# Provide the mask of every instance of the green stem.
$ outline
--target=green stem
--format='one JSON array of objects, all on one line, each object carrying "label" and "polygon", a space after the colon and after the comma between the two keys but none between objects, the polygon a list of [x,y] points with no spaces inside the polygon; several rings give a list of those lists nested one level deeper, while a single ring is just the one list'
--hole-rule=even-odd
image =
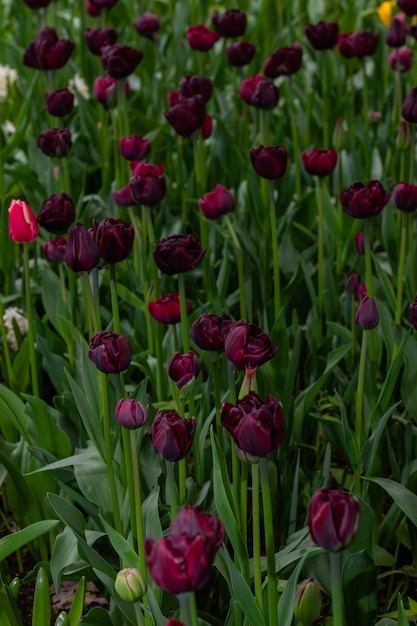
[{"label": "green stem", "polygon": [[178,461],[179,475],[179,505],[182,506],[185,504],[186,500],[186,458],[182,458],[182,459]]},{"label": "green stem", "polygon": [[95,303],[93,295],[89,278],[89,274],[86,272],[82,272],[83,285],[84,289],[84,294],[86,302],[87,315],[90,334],[91,335],[98,332],[100,330],[100,326]]},{"label": "green stem", "polygon": [[323,148],[328,149],[330,148],[329,141],[329,96],[328,63],[327,50],[324,50],[321,55],[322,61],[322,91],[323,113],[323,117],[322,121],[323,127]]},{"label": "green stem", "polygon": [[179,287],[180,305],[181,325],[183,341],[183,349],[184,353],[188,353],[190,350],[190,344],[188,323],[186,305],[185,283],[184,274],[180,273],[178,276]]},{"label": "green stem", "polygon": [[261,560],[260,537],[260,489],[259,466],[258,462],[251,465],[252,475],[252,500],[253,532],[253,560],[254,580],[255,598],[260,609],[263,610],[262,587]]},{"label": "green stem", "polygon": [[268,589],[268,604],[269,626],[278,626],[277,605],[278,607],[277,588],[277,581],[275,567],[275,548],[271,494],[269,481],[268,462],[267,458],[260,458],[259,461],[261,477],[263,510],[264,516],[264,526],[267,561]]},{"label": "green stem", "polygon": [[299,139],[297,117],[297,111],[295,101],[295,97],[291,75],[288,78],[288,95],[291,124],[293,145],[293,156],[295,176],[295,191],[297,200],[300,201],[302,192],[301,179],[300,149],[299,144]]},{"label": "green stem", "polygon": [[404,276],[407,241],[407,233],[411,226],[410,223],[410,214],[403,212],[401,215],[401,233],[400,254],[398,268],[397,291],[396,311],[395,318],[395,323],[399,325],[401,323],[402,309],[402,302],[404,282]]},{"label": "green stem", "polygon": [[236,232],[230,219],[229,215],[225,215],[225,221],[229,231],[232,241],[237,263],[238,273],[239,292],[240,310],[240,314],[242,319],[246,319],[246,308],[244,280],[244,272],[242,252],[241,248]]},{"label": "green stem", "polygon": [[363,431],[363,406],[365,375],[367,354],[368,336],[368,331],[364,330],[362,334],[362,340],[357,387],[356,400],[355,432],[355,436],[357,453],[357,466],[354,470],[354,480],[355,494],[360,497],[360,459],[362,447]]},{"label": "green stem", "polygon": [[5,366],[6,371],[5,376],[7,386],[10,386],[11,382],[12,363],[11,362],[10,348],[7,339],[7,331],[5,326],[3,317],[4,315],[4,310],[2,297],[0,295],[0,329],[2,344],[2,356],[4,356]]},{"label": "green stem", "polygon": [[[121,427],[122,442],[124,458],[126,481],[127,479],[127,490],[129,502],[129,506],[130,524],[134,549],[136,549],[139,544],[139,538],[137,535],[136,510],[140,505],[140,502],[136,503],[135,497],[132,468],[132,458],[130,442],[129,431],[125,428]],[[134,540],[136,536],[137,546],[135,546]]]},{"label": "green stem", "polygon": [[276,320],[281,310],[280,291],[280,271],[279,262],[278,239],[278,234],[275,202],[274,197],[274,185],[273,181],[269,181],[269,197],[270,201],[269,203],[270,223],[271,233],[272,251],[273,273],[274,295],[274,323]]},{"label": "green stem", "polygon": [[169,493],[169,497],[171,512],[171,521],[174,520],[178,512],[178,489],[176,480],[175,475],[175,466],[174,462],[170,461],[166,461],[167,481],[167,489]]},{"label": "green stem", "polygon": [[147,575],[146,561],[144,557],[144,537],[142,511],[142,501],[140,479],[137,442],[136,437],[136,432],[132,429],[130,432],[130,445],[132,461],[132,467],[134,491],[134,503],[136,511],[136,529],[138,549],[140,564],[140,570],[145,582]]},{"label": "green stem", "polygon": [[194,592],[189,592],[177,595],[180,604],[181,612],[181,616],[186,626],[199,626],[195,595]]},{"label": "green stem", "polygon": [[365,268],[366,282],[367,294],[369,297],[373,297],[373,288],[372,265],[371,250],[370,231],[370,227],[369,218],[365,218],[363,221],[364,225],[364,237],[365,259]]},{"label": "green stem", "polygon": [[323,328],[324,289],[324,227],[323,204],[323,181],[319,176],[318,183],[318,311],[319,319],[320,339],[321,339]]},{"label": "green stem", "polygon": [[223,433],[223,429],[220,418],[221,414],[220,412],[221,408],[221,388],[220,381],[219,370],[221,363],[218,358],[217,354],[212,356],[211,369],[213,380],[213,389],[215,405],[216,415],[216,433],[221,449],[223,449],[224,442]]},{"label": "green stem", "polygon": [[113,319],[113,328],[115,332],[120,333],[120,318],[118,301],[117,288],[116,271],[115,264],[113,263],[109,265],[110,275],[110,282],[111,300]]},{"label": "green stem", "polygon": [[332,600],[333,626],[344,626],[343,611],[343,599],[341,573],[341,552],[333,552],[329,553],[330,563],[332,595]]},{"label": "green stem", "polygon": [[29,354],[32,384],[32,395],[39,398],[39,392],[38,375],[36,362],[35,341],[35,331],[33,323],[30,282],[29,253],[28,244],[23,244],[24,264],[24,275],[27,315],[28,327]]}]

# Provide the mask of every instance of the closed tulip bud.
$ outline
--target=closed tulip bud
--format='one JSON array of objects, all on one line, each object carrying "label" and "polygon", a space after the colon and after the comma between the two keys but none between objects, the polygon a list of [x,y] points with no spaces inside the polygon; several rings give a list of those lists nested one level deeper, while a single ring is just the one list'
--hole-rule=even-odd
[{"label": "closed tulip bud", "polygon": [[398,210],[409,213],[414,212],[417,208],[417,185],[409,183],[401,182],[396,185],[396,186],[393,192],[393,198],[394,204]]},{"label": "closed tulip bud", "polygon": [[108,27],[102,28],[89,28],[84,31],[84,36],[87,46],[91,53],[100,57],[102,48],[109,45],[114,45],[116,42],[118,37],[117,32],[114,28]]},{"label": "closed tulip bud", "polygon": [[[103,105],[107,109],[115,107],[117,103],[118,95],[118,83],[117,79],[110,76],[100,76],[95,79],[93,89],[94,95],[97,101]],[[125,81],[124,86],[126,97],[128,97],[130,90],[129,82]]]},{"label": "closed tulip bud", "polygon": [[400,72],[404,73],[410,70],[412,66],[412,53],[411,48],[405,47],[398,49],[394,50],[390,53],[388,58],[390,67],[395,70],[399,70]]},{"label": "closed tulip bud", "polygon": [[219,184],[218,183],[213,191],[205,194],[203,198],[198,200],[199,207],[207,219],[217,219],[224,215],[232,212],[235,210],[236,204],[234,197],[228,189]]},{"label": "closed tulip bud", "polygon": [[166,460],[174,462],[178,461],[186,456],[190,450],[194,437],[196,424],[194,417],[185,419],[187,418],[180,417],[176,411],[164,412],[158,409],[153,423],[150,429],[150,434],[153,447],[156,453]]},{"label": "closed tulip bud", "polygon": [[410,132],[409,125],[406,121],[402,120],[399,125],[397,134],[396,139],[396,148],[400,150],[404,150],[408,148],[410,143]]},{"label": "closed tulip bud", "polygon": [[174,619],[170,619],[166,622],[166,626],[184,626],[186,625],[182,622],[178,620]]},{"label": "closed tulip bud", "polygon": [[211,98],[213,88],[213,84],[211,79],[196,75],[189,75],[181,77],[179,88],[180,93],[185,99],[197,95],[201,95],[205,103]]},{"label": "closed tulip bud", "polygon": [[360,301],[361,300],[367,295],[367,291],[366,286],[364,283],[360,283],[355,293],[355,299]]},{"label": "closed tulip bud", "polygon": [[219,33],[210,30],[202,23],[197,25],[189,27],[186,34],[187,41],[192,49],[204,52],[210,50],[220,37]]},{"label": "closed tulip bud", "polygon": [[360,303],[357,311],[355,317],[355,322],[359,325],[365,330],[369,330],[374,328],[378,325],[379,321],[379,312],[375,301],[372,297],[364,296]]},{"label": "closed tulip bud", "polygon": [[264,65],[264,74],[270,78],[276,78],[283,75],[290,75],[295,73],[300,69],[302,61],[303,51],[302,47],[297,43],[276,49],[266,61]]},{"label": "closed tulip bud", "polygon": [[119,151],[122,156],[126,159],[132,161],[140,161],[148,154],[150,146],[149,140],[142,137],[138,135],[132,135],[128,137],[122,137],[119,141]]},{"label": "closed tulip bud", "polygon": [[216,11],[212,16],[212,23],[217,32],[223,37],[228,38],[237,37],[241,36],[245,33],[247,21],[246,14],[245,12],[237,9],[230,9],[221,14]]},{"label": "closed tulip bud", "polygon": [[284,175],[287,165],[287,152],[284,146],[280,145],[276,146],[266,146],[260,145],[250,150],[250,154],[251,162],[257,174],[262,177],[271,180],[275,180],[280,178]]},{"label": "closed tulip bud", "polygon": [[334,149],[330,150],[320,149],[312,149],[309,155],[304,150],[302,153],[302,159],[304,167],[307,173],[321,177],[327,176],[333,172],[337,164],[337,151]]},{"label": "closed tulip bud", "polygon": [[341,150],[345,148],[346,144],[346,132],[344,127],[344,123],[342,118],[337,118],[333,134],[332,142],[336,150],[340,152]]},{"label": "closed tulip bud", "polygon": [[[173,295],[167,294],[159,298],[155,301],[148,303],[148,310],[153,318],[160,323],[169,324],[175,324],[180,322],[181,318],[179,294],[177,293]],[[186,300],[186,311],[189,312],[189,304]]]},{"label": "closed tulip bud", "polygon": [[417,330],[417,293],[414,300],[409,306],[409,313],[411,322],[415,329]]},{"label": "closed tulip bud", "polygon": [[262,332],[258,326],[245,320],[239,320],[231,324],[229,331],[225,339],[225,352],[227,359],[231,361],[236,369],[240,370],[249,367],[257,367],[269,361],[276,353],[277,349],[272,343],[268,335]]},{"label": "closed tulip bud", "polygon": [[339,27],[337,22],[331,21],[321,21],[316,24],[308,24],[305,28],[305,34],[311,46],[317,50],[322,50],[334,48],[338,44]]},{"label": "closed tulip bud", "polygon": [[249,64],[253,60],[255,53],[255,47],[253,43],[245,41],[236,41],[226,46],[226,54],[230,65],[237,67],[242,67]]},{"label": "closed tulip bud", "polygon": [[68,89],[65,88],[45,93],[45,105],[46,109],[50,115],[61,118],[62,117],[69,114],[72,110],[74,105],[74,94]]},{"label": "closed tulip bud", "polygon": [[69,229],[65,259],[68,266],[72,271],[89,271],[95,267],[99,261],[100,257],[100,251],[92,236],[86,227],[79,223]]},{"label": "closed tulip bud", "polygon": [[213,127],[213,118],[208,114],[206,114],[203,124],[200,130],[203,139],[207,139],[211,136]]},{"label": "closed tulip bud", "polygon": [[399,48],[405,44],[406,40],[406,30],[404,22],[400,19],[395,16],[390,25],[385,39],[388,46],[395,48]]},{"label": "closed tulip bud", "polygon": [[405,120],[410,123],[417,123],[417,87],[412,87],[409,92],[403,104],[402,109],[402,115]]},{"label": "closed tulip bud", "polygon": [[361,58],[372,55],[375,53],[378,46],[379,38],[379,33],[367,30],[352,32],[351,43],[355,57]]},{"label": "closed tulip bud", "polygon": [[363,231],[362,231],[355,233],[355,248],[359,255],[364,255],[365,253],[365,236]]},{"label": "closed tulip bud", "polygon": [[21,200],[12,200],[8,209],[9,217],[8,227],[10,236],[13,241],[17,243],[28,243],[36,239],[39,234],[38,224],[36,216],[28,204]]},{"label": "closed tulip bud", "polygon": [[116,263],[121,261],[128,257],[132,249],[134,238],[134,228],[129,222],[119,219],[111,218],[107,218],[98,223],[93,220],[92,235],[99,249],[101,258],[107,263]]},{"label": "closed tulip bud", "polygon": [[346,192],[340,192],[339,196],[343,209],[352,217],[360,219],[374,216],[380,213],[389,200],[391,195],[390,193],[386,193],[379,181],[373,180],[366,185],[360,182],[356,182],[349,186]]},{"label": "closed tulip bud", "polygon": [[404,12],[407,16],[412,17],[416,15],[417,15],[417,0],[398,0],[397,3],[399,9]]},{"label": "closed tulip bud", "polygon": [[201,247],[200,239],[197,236],[189,234],[174,235],[156,242],[153,254],[156,264],[161,271],[168,275],[183,273],[194,269],[201,261],[207,249]]},{"label": "closed tulip bud", "polygon": [[355,294],[359,286],[360,282],[359,277],[357,273],[354,273],[350,274],[346,282],[345,289],[350,293]]},{"label": "closed tulip bud", "polygon": [[146,592],[147,585],[140,572],[135,568],[125,568],[117,573],[115,581],[115,589],[118,595],[126,602],[136,602],[142,599]]},{"label": "closed tulip bud", "polygon": [[65,258],[67,242],[66,238],[62,237],[58,237],[54,239],[49,241],[44,244],[43,249],[44,256],[49,262],[53,262],[57,263],[65,261]]},{"label": "closed tulip bud", "polygon": [[353,47],[353,32],[343,33],[339,34],[338,38],[338,42],[337,44],[339,52],[343,57],[349,59],[354,57],[355,53]]},{"label": "closed tulip bud", "polygon": [[147,411],[145,407],[141,402],[128,398],[121,398],[116,405],[115,416],[118,423],[126,429],[133,430],[141,427],[146,422],[147,416]]},{"label": "closed tulip bud", "polygon": [[203,125],[205,119],[206,113],[204,98],[198,94],[190,97],[179,99],[168,111],[164,111],[164,115],[169,123],[179,135],[186,137],[190,136]]},{"label": "closed tulip bud", "polygon": [[70,152],[72,145],[71,133],[69,129],[65,128],[52,128],[41,131],[37,140],[37,145],[45,155],[49,157],[62,158],[66,157]]},{"label": "closed tulip bud", "polygon": [[269,110],[275,107],[278,103],[280,95],[279,88],[259,73],[242,81],[240,90],[238,90],[238,93],[243,100],[248,104],[257,108],[265,110]]},{"label": "closed tulip bud", "polygon": [[317,583],[311,578],[305,580],[299,585],[295,595],[294,604],[294,614],[296,618],[302,626],[311,626],[315,620],[319,617],[322,605],[322,597],[320,589]]},{"label": "closed tulip bud", "polygon": [[221,316],[211,313],[204,313],[196,320],[193,323],[190,330],[190,335],[195,344],[202,350],[223,352],[224,348],[225,340],[232,324],[232,319],[226,314]]},{"label": "closed tulip bud", "polygon": [[127,208],[135,205],[136,201],[132,195],[130,184],[129,184],[117,190],[112,192],[112,196],[117,205],[117,206]]},{"label": "closed tulip bud", "polygon": [[127,369],[130,364],[132,351],[130,343],[127,337],[114,332],[99,331],[91,338],[88,356],[100,371],[106,374],[119,373]]},{"label": "closed tulip bud", "polygon": [[105,46],[101,50],[101,60],[104,68],[110,76],[118,80],[125,78],[132,74],[144,56],[142,52],[124,44],[115,44]]},{"label": "closed tulip bud", "polygon": [[168,375],[175,383],[180,390],[187,385],[193,378],[197,378],[201,367],[198,357],[194,351],[190,350],[187,354],[182,354],[177,351],[171,357],[168,363]]},{"label": "closed tulip bud", "polygon": [[166,182],[164,174],[164,165],[155,165],[143,162],[132,162],[131,166],[132,170],[132,177],[129,183],[132,196],[136,203],[151,207],[160,203],[164,196],[166,191]]},{"label": "closed tulip bud", "polygon": [[45,70],[56,70],[62,68],[68,61],[75,47],[75,43],[67,39],[59,39],[55,29],[50,27],[44,27],[40,32],[34,41],[29,44],[24,53],[23,64],[34,69]]},{"label": "closed tulip bud", "polygon": [[63,192],[60,194],[54,194],[44,201],[42,205],[37,219],[40,226],[49,232],[56,234],[58,234],[66,232],[75,218],[75,207],[71,198],[67,193]]},{"label": "closed tulip bud", "polygon": [[360,511],[359,502],[357,498],[346,493],[340,490],[331,490],[327,488],[322,488],[315,492],[310,501],[308,516],[308,522],[310,533],[314,542],[319,546],[330,552],[337,552],[342,550],[347,547],[351,543],[355,536],[359,525]]},{"label": "closed tulip bud", "polygon": [[133,24],[134,27],[139,34],[153,40],[155,36],[155,32],[160,29],[160,21],[158,16],[150,12],[146,12],[139,16]]}]

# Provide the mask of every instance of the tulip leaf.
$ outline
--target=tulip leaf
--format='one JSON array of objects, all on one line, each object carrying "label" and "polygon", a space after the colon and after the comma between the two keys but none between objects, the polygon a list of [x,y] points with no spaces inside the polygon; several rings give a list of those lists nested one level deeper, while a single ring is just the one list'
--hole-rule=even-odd
[{"label": "tulip leaf", "polygon": [[123,567],[135,568],[139,570],[141,569],[139,557],[127,540],[114,529],[102,518],[100,518],[105,530],[114,549],[123,561]]},{"label": "tulip leaf", "polygon": [[409,620],[408,620],[401,595],[402,594],[398,594],[398,626],[409,626]]},{"label": "tulip leaf", "polygon": [[58,524],[58,520],[41,520],[14,533],[1,538],[0,541],[0,562],[3,561],[17,550],[26,545],[38,537],[54,528]]},{"label": "tulip leaf", "polygon": [[405,514],[416,527],[417,525],[417,497],[414,493],[404,486],[390,479],[384,478],[371,478],[369,477],[365,479],[377,484],[385,490],[391,497],[397,505]]},{"label": "tulip leaf", "polygon": [[33,609],[32,626],[50,626],[51,614],[51,610],[50,593],[48,576],[44,568],[40,567],[37,575],[35,587]]},{"label": "tulip leaf", "polygon": [[102,607],[93,607],[87,614],[86,616],[83,616],[79,623],[79,626],[115,626],[107,611]]},{"label": "tulip leaf", "polygon": [[294,612],[294,601],[298,580],[305,561],[309,558],[312,549],[306,551],[294,569],[286,584],[285,589],[278,603],[278,622],[280,626],[291,626]]},{"label": "tulip leaf", "polygon": [[362,626],[373,626],[376,618],[378,609],[377,586],[377,577],[375,564],[371,558],[364,550],[347,556],[344,561],[342,574],[345,616],[347,626],[355,626],[359,623]]},{"label": "tulip leaf", "polygon": [[82,616],[85,598],[86,585],[86,581],[85,576],[82,576],[80,580],[74,597],[72,603],[71,608],[68,615],[69,621],[69,626],[78,626]]}]

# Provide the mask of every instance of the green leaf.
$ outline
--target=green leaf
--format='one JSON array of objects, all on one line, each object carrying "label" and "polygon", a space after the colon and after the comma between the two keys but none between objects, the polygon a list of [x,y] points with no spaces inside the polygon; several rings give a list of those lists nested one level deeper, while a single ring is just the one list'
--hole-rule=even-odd
[{"label": "green leaf", "polygon": [[417,496],[411,491],[402,485],[390,479],[382,478],[368,478],[364,479],[375,483],[382,487],[391,497],[397,505],[405,514],[416,527],[417,525]]},{"label": "green leaf", "polygon": [[402,594],[398,594],[398,626],[409,626],[409,621],[407,617],[403,602],[401,595]]},{"label": "green leaf", "polygon": [[88,612],[86,616],[82,617],[81,621],[79,622],[79,626],[114,626],[113,622],[109,615],[108,611],[101,607],[94,607]]},{"label": "green leaf", "polygon": [[85,598],[86,582],[85,576],[82,576],[78,586],[68,615],[69,621],[70,626],[78,626],[82,616]]},{"label": "green leaf", "polygon": [[119,556],[123,561],[123,567],[135,568],[139,570],[141,569],[138,555],[125,538],[120,535],[120,534],[101,518],[105,530],[113,547]]},{"label": "green leaf", "polygon": [[298,580],[305,561],[310,557],[312,550],[308,550],[302,557],[292,573],[285,587],[285,589],[278,603],[278,620],[279,626],[291,626],[293,618],[294,603],[294,599],[297,587]]},{"label": "green leaf", "polygon": [[19,549],[40,536],[54,528],[58,524],[58,520],[42,520],[31,525],[15,533],[6,536],[0,539],[0,561],[2,561]]},{"label": "green leaf", "polygon": [[51,608],[49,584],[49,580],[46,572],[44,568],[40,567],[37,575],[35,587],[34,598],[32,622],[32,626],[50,626],[51,614]]},{"label": "green leaf", "polygon": [[5,417],[28,443],[33,444],[33,440],[29,437],[28,432],[30,428],[30,420],[25,411],[25,405],[19,397],[4,385],[0,385],[0,411],[3,418]]},{"label": "green leaf", "polygon": [[345,618],[348,626],[357,626],[358,623],[362,626],[373,626],[377,615],[378,606],[377,589],[377,577],[375,565],[373,561],[365,551],[360,551],[345,558],[343,566],[342,578],[345,613]]}]

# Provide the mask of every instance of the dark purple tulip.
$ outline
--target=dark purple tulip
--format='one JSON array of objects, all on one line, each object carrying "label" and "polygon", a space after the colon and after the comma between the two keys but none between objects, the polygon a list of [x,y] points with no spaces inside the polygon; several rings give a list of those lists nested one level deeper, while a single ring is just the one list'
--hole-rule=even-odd
[{"label": "dark purple tulip", "polygon": [[114,263],[122,261],[129,256],[133,245],[134,237],[134,228],[129,222],[119,219],[111,218],[107,218],[98,223],[93,220],[93,237],[99,249],[101,258],[107,263]]},{"label": "dark purple tulip", "polygon": [[100,331],[91,338],[88,356],[100,371],[106,374],[119,373],[126,370],[130,366],[132,352],[130,342],[126,336],[113,332]]},{"label": "dark purple tulip", "polygon": [[397,0],[397,5],[400,10],[404,12],[407,16],[411,17],[417,15],[417,0]]},{"label": "dark purple tulip", "polygon": [[34,10],[47,7],[50,4],[51,0],[24,0],[25,4],[30,8]]},{"label": "dark purple tulip", "polygon": [[357,310],[355,317],[355,322],[359,325],[365,330],[369,330],[374,328],[378,325],[379,321],[379,312],[375,300],[369,296],[365,295],[362,299]]},{"label": "dark purple tulip", "polygon": [[409,92],[403,104],[402,109],[402,115],[404,119],[410,123],[417,123],[417,87],[412,87]]},{"label": "dark purple tulip", "polygon": [[46,156],[60,158],[66,157],[70,151],[72,146],[71,131],[67,128],[52,128],[41,131],[37,140],[37,145]]},{"label": "dark purple tulip", "polygon": [[404,73],[410,70],[412,66],[412,53],[411,48],[405,47],[399,49],[393,50],[389,55],[388,59],[390,67],[395,70],[398,69],[400,72]]},{"label": "dark purple tulip", "polygon": [[54,194],[43,202],[37,218],[39,225],[49,232],[57,234],[66,232],[75,218],[75,207],[71,198],[67,193],[63,192],[60,194]]},{"label": "dark purple tulip", "polygon": [[258,326],[245,320],[239,320],[231,324],[229,331],[225,339],[225,352],[227,359],[231,361],[237,370],[242,370],[248,367],[254,368],[259,366],[270,360],[276,354],[277,349],[272,343],[268,335],[262,332]]},{"label": "dark purple tulip", "polygon": [[305,34],[311,46],[316,50],[322,50],[334,48],[338,44],[339,27],[337,22],[331,21],[321,21],[316,24],[308,24],[305,28]]},{"label": "dark purple tulip", "polygon": [[355,57],[355,52],[354,52],[352,39],[353,33],[351,32],[339,34],[338,39],[338,44],[337,42],[339,53],[345,58],[351,58]]},{"label": "dark purple tulip", "polygon": [[156,264],[163,273],[170,275],[187,272],[195,268],[201,261],[207,249],[201,247],[200,239],[197,236],[189,234],[179,234],[157,241],[153,253]]},{"label": "dark purple tulip", "polygon": [[363,231],[362,231],[355,233],[355,248],[359,255],[364,255],[365,253],[365,235]]},{"label": "dark purple tulip", "polygon": [[96,17],[100,15],[101,11],[101,10],[97,8],[92,4],[91,0],[86,0],[86,10],[89,15],[93,17]]},{"label": "dark purple tulip", "polygon": [[24,54],[23,61],[24,65],[35,69],[46,70],[56,70],[62,68],[67,62],[76,46],[71,40],[65,39],[59,40],[55,29],[50,27],[44,27],[33,42],[29,44]]},{"label": "dark purple tulip", "polygon": [[337,164],[338,155],[335,149],[328,150],[322,149],[312,149],[308,155],[304,150],[302,153],[302,159],[305,170],[309,174],[321,177],[327,176],[333,172]]},{"label": "dark purple tulip", "polygon": [[408,212],[409,213],[415,211],[417,208],[417,185],[415,184],[400,182],[396,186],[393,192],[393,198],[394,204],[396,208],[404,212]]},{"label": "dark purple tulip", "polygon": [[114,7],[117,2],[117,0],[88,0],[93,9],[99,13],[104,10],[109,10]]},{"label": "dark purple tulip", "polygon": [[50,115],[61,118],[62,117],[69,114],[72,110],[74,105],[74,95],[68,88],[64,88],[51,92],[47,92],[44,97],[46,109]]},{"label": "dark purple tulip", "polygon": [[248,104],[264,110],[269,110],[275,107],[279,101],[280,93],[278,87],[268,80],[261,74],[257,74],[242,81],[241,87],[238,93],[243,100]]},{"label": "dark purple tulip", "polygon": [[379,38],[379,33],[367,30],[363,30],[361,31],[357,31],[352,33],[351,38],[351,43],[354,54],[356,57],[361,58],[365,56],[370,56],[374,54],[378,46]]},{"label": "dark purple tulip", "polygon": [[184,458],[188,453],[192,444],[195,432],[196,423],[194,417],[190,418],[186,418],[180,417],[176,411],[164,412],[158,409],[153,423],[150,429],[150,434],[153,447],[156,453],[166,460],[174,462]]},{"label": "dark purple tulip", "polygon": [[187,98],[182,98],[167,111],[163,112],[165,117],[169,123],[179,135],[186,137],[190,136],[197,130],[203,126],[206,114],[204,99],[201,95],[197,95]]},{"label": "dark purple tulip", "polygon": [[86,227],[81,224],[77,224],[68,230],[68,238],[65,259],[68,266],[72,271],[89,271],[95,267],[100,259],[100,254],[99,249],[92,236]]},{"label": "dark purple tulip", "polygon": [[179,389],[181,389],[194,378],[197,378],[201,367],[198,357],[194,351],[190,350],[188,353],[182,354],[177,351],[171,357],[168,363],[168,375],[175,383]]},{"label": "dark purple tulip", "polygon": [[242,67],[249,64],[253,60],[255,53],[255,47],[253,43],[245,41],[236,41],[226,46],[226,52],[229,63],[233,66],[238,67]]},{"label": "dark purple tulip", "polygon": [[109,75],[117,80],[125,78],[132,74],[142,59],[143,55],[143,52],[129,46],[122,44],[116,44],[105,46],[101,49],[101,59],[103,66]]},{"label": "dark purple tulip", "polygon": [[152,40],[154,39],[155,32],[159,30],[160,26],[160,21],[158,16],[150,12],[145,12],[137,18],[133,25],[137,32],[142,35]]},{"label": "dark purple tulip", "polygon": [[132,162],[132,177],[129,184],[132,196],[136,203],[151,207],[160,203],[166,192],[166,184],[163,165],[155,165],[143,162]]},{"label": "dark purple tulip", "polygon": [[271,180],[279,179],[284,175],[287,164],[287,152],[284,146],[280,145],[276,146],[266,146],[260,145],[250,150],[250,156],[252,164],[257,174],[262,177]]},{"label": "dark purple tulip", "polygon": [[206,114],[203,124],[200,130],[203,139],[206,139],[210,137],[212,133],[213,125],[213,118],[208,114]]},{"label": "dark purple tulip", "polygon": [[417,293],[414,300],[409,306],[409,313],[411,322],[415,329],[417,330]]},{"label": "dark purple tulip", "polygon": [[198,200],[199,207],[207,219],[217,219],[226,214],[234,211],[236,206],[235,199],[229,190],[218,183],[213,191],[205,194],[203,198]]},{"label": "dark purple tulip", "polygon": [[276,49],[266,61],[263,70],[265,75],[270,78],[276,78],[282,75],[290,75],[295,73],[300,69],[302,61],[303,51],[302,47],[297,43]]},{"label": "dark purple tulip", "polygon": [[387,203],[390,197],[391,193],[386,193],[379,181],[373,180],[366,185],[360,182],[356,182],[349,186],[346,192],[340,192],[340,199],[343,209],[352,217],[361,219],[373,216],[379,214]]},{"label": "dark purple tulip", "polygon": [[330,552],[337,552],[342,550],[348,546],[354,538],[358,529],[360,514],[360,509],[359,502],[356,497],[350,495],[340,490],[331,490],[327,488],[322,488],[315,492],[310,501],[308,515],[308,523],[311,536],[314,542],[319,546]]},{"label": "dark purple tulip", "polygon": [[[95,79],[93,89],[96,100],[102,104],[106,109],[116,107],[118,96],[118,80],[110,76],[100,76]],[[130,94],[130,84],[126,81],[124,85],[126,97]]]},{"label": "dark purple tulip", "polygon": [[132,430],[139,428],[146,422],[147,416],[147,411],[145,407],[141,402],[128,398],[121,398],[116,405],[115,416],[118,423],[123,427]]},{"label": "dark purple tulip", "polygon": [[213,83],[211,79],[196,75],[188,75],[181,78],[179,86],[180,94],[185,98],[189,98],[196,95],[201,95],[205,103],[211,98],[213,88]]},{"label": "dark purple tulip", "polygon": [[116,202],[117,206],[125,208],[133,206],[137,203],[136,202],[132,195],[130,184],[129,184],[115,191],[112,191],[112,195],[115,202]]},{"label": "dark purple tulip", "polygon": [[238,400],[236,405],[225,403],[221,409],[221,423],[228,431],[239,449],[252,457],[268,457],[282,442],[284,435],[284,421],[281,403],[270,394],[264,403],[256,392],[252,391],[242,399]]},{"label": "dark purple tulip", "polygon": [[191,48],[200,51],[205,52],[211,49],[221,36],[217,32],[209,30],[203,23],[197,25],[189,27],[187,31],[186,37],[189,44]]},{"label": "dark purple tulip", "polygon": [[245,32],[247,22],[246,13],[237,9],[230,9],[221,14],[217,12],[213,13],[212,18],[212,23],[216,31],[223,37],[230,38],[242,36]]},{"label": "dark purple tulip", "polygon": [[122,156],[126,159],[132,161],[140,161],[148,154],[150,147],[149,140],[142,137],[138,135],[132,135],[128,137],[121,137],[119,141],[119,151]]},{"label": "dark purple tulip", "polygon": [[[171,534],[154,541],[150,537],[146,537],[144,544],[145,555],[150,574],[158,586],[168,593],[179,594],[199,590],[207,583],[216,554],[224,537],[224,528],[222,522],[214,516],[202,512],[199,506],[192,506],[188,505],[180,509],[176,518],[171,524]],[[169,620],[169,624],[173,626],[182,626],[182,622],[175,620]]]},{"label": "dark purple tulip", "polygon": [[360,283],[355,293],[355,299],[358,300],[362,300],[366,295],[367,297],[367,291],[366,286],[364,283]]},{"label": "dark purple tulip", "polygon": [[405,44],[406,40],[406,28],[403,20],[396,17],[394,17],[391,23],[387,32],[385,41],[388,46],[395,48],[399,48]]},{"label": "dark purple tulip", "polygon": [[346,282],[345,289],[350,293],[355,294],[359,286],[360,282],[360,281],[359,277],[357,273],[353,273],[351,274],[350,274]]},{"label": "dark purple tulip", "polygon": [[92,54],[99,56],[101,55],[102,48],[109,45],[111,46],[115,44],[118,36],[117,32],[114,28],[110,27],[105,27],[101,28],[89,28],[84,31],[84,37],[88,48]]},{"label": "dark purple tulip", "polygon": [[211,313],[204,313],[196,320],[193,323],[190,330],[190,335],[195,344],[202,350],[223,352],[226,338],[233,320],[226,314],[221,316]]},{"label": "dark purple tulip", "polygon": [[[178,293],[174,294],[175,295],[167,294],[153,301],[148,303],[148,310],[153,318],[160,323],[169,324],[175,324],[181,321],[180,302]],[[186,300],[186,312],[189,313],[189,304]]]},{"label": "dark purple tulip", "polygon": [[67,242],[66,238],[61,236],[46,242],[43,247],[43,252],[44,256],[49,262],[53,262],[57,263],[65,261],[65,258]]}]

